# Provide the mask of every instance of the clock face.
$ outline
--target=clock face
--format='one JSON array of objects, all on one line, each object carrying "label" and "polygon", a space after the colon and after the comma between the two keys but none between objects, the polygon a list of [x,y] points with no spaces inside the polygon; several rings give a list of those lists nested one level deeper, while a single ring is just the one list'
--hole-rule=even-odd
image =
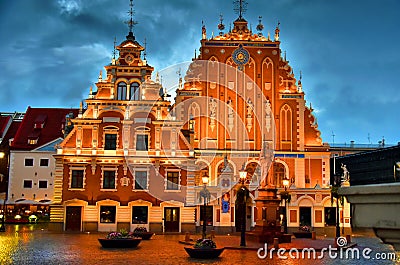
[{"label": "clock face", "polygon": [[238,48],[233,52],[232,57],[233,61],[238,65],[244,65],[248,63],[250,57],[248,51],[246,50],[240,45],[239,48]]},{"label": "clock face", "polygon": [[129,55],[126,55],[125,60],[127,63],[131,63],[133,60],[133,56],[131,54],[127,54]]}]

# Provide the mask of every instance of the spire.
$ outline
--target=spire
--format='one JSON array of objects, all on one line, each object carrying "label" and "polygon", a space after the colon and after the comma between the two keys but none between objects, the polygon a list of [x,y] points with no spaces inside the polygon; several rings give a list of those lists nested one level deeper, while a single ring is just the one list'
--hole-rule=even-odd
[{"label": "spire", "polygon": [[239,15],[238,20],[243,20],[243,14],[246,12],[247,8],[247,1],[245,0],[234,0],[233,2],[235,6],[234,9],[235,13]]},{"label": "spire", "polygon": [[223,23],[223,16],[224,15],[220,14],[220,23],[218,24],[218,28],[220,31],[219,35],[220,34],[222,37],[223,33],[224,28],[225,30],[225,25]]},{"label": "spire", "polygon": [[205,28],[204,22],[202,19],[202,38],[203,40],[207,39],[206,26]]},{"label": "spire", "polygon": [[261,36],[262,36],[262,30],[264,29],[264,25],[262,23],[262,16],[259,16],[259,23],[256,28],[257,30],[258,31],[259,31],[258,35]]},{"label": "spire", "polygon": [[112,64],[113,65],[117,64],[116,63],[116,37],[114,37],[113,51]]},{"label": "spire", "polygon": [[302,77],[302,73],[300,70],[300,74],[298,82],[298,92],[301,93],[303,92],[302,87],[302,82],[301,84]]},{"label": "spire", "polygon": [[280,30],[279,25],[280,27],[280,23],[279,20],[276,28],[275,31],[275,38],[274,36],[275,40],[275,41],[279,41],[279,36]]},{"label": "spire", "polygon": [[133,20],[134,11],[133,9],[134,3],[133,5],[133,0],[130,0],[130,11],[129,9],[128,13],[130,17],[130,18],[126,23],[128,24],[129,30],[129,35],[128,33],[127,39],[130,39],[135,40],[135,38],[133,32],[133,28],[137,23],[137,22]]},{"label": "spire", "polygon": [[145,37],[144,42],[144,49],[143,58],[146,62],[147,50],[147,40]]}]

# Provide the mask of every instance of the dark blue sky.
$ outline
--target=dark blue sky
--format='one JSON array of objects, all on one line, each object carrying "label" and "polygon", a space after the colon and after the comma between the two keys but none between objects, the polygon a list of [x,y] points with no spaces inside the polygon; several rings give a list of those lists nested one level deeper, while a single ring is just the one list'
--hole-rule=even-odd
[{"label": "dark blue sky", "polygon": [[[333,142],[332,131],[335,136],[335,143],[349,143],[352,139],[358,143],[376,143],[384,137],[387,144],[400,142],[400,87],[397,79],[400,73],[400,53],[398,49],[400,41],[400,0],[337,0],[333,1],[319,0],[248,0],[248,9],[244,16],[255,31],[259,16],[263,16],[264,33],[273,32],[279,20],[281,24],[281,48],[284,50],[297,78],[301,70],[303,74],[302,82],[308,106],[312,102],[324,142]],[[123,21],[128,19],[129,0],[18,0],[8,1],[0,0],[0,89],[0,112],[25,111],[27,106],[38,107],[78,107],[80,100],[86,98],[90,87],[96,82],[99,72],[109,62],[112,55],[114,36],[120,44],[129,30]],[[171,65],[191,60],[194,55],[194,50],[200,47],[201,23],[203,19],[209,35],[218,33],[219,14],[223,14],[226,27],[237,18],[231,0],[145,0],[135,0],[135,18],[139,23],[134,30],[138,41],[142,43],[147,38],[148,62],[159,71]]]}]

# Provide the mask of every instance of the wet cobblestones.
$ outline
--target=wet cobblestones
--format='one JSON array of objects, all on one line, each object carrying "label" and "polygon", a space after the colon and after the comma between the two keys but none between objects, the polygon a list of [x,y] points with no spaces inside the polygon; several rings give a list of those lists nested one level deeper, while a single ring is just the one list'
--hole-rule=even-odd
[{"label": "wet cobblestones", "polygon": [[[258,258],[256,250],[242,250],[226,249],[218,260],[197,260],[189,258],[182,245],[178,241],[184,239],[184,235],[156,235],[149,241],[142,241],[137,249],[102,249],[97,239],[106,236],[102,233],[80,233],[76,234],[62,233],[52,233],[45,230],[36,229],[31,226],[8,226],[6,233],[0,233],[0,264],[88,264],[169,264],[310,264],[314,265],[321,264],[400,264],[400,262],[388,261],[367,260],[363,259],[359,260],[354,259],[348,260],[339,259],[333,260],[327,256],[321,260],[305,260],[291,259],[283,260],[276,257],[263,259]],[[359,250],[368,247],[375,252],[393,252],[392,247],[381,243],[379,239],[371,237],[355,237],[354,240],[358,245]],[[228,241],[231,247],[236,242],[239,246],[239,237],[217,236],[216,240],[220,247]]]}]

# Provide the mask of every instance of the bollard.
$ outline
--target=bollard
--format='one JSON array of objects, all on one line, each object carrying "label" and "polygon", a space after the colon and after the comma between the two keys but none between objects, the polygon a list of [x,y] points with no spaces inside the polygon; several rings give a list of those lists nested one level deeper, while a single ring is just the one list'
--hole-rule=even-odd
[{"label": "bollard", "polygon": [[211,230],[210,234],[210,238],[212,241],[215,237],[215,230]]},{"label": "bollard", "polygon": [[279,249],[279,238],[274,238],[273,242],[274,246],[275,249]]},{"label": "bollard", "polygon": [[349,244],[351,243],[351,235],[346,235],[346,239],[348,245]]},{"label": "bollard", "polygon": [[185,242],[189,242],[190,240],[190,234],[191,233],[187,232],[185,234]]},{"label": "bollard", "polygon": [[312,240],[316,240],[316,232],[314,231],[312,231]]}]

